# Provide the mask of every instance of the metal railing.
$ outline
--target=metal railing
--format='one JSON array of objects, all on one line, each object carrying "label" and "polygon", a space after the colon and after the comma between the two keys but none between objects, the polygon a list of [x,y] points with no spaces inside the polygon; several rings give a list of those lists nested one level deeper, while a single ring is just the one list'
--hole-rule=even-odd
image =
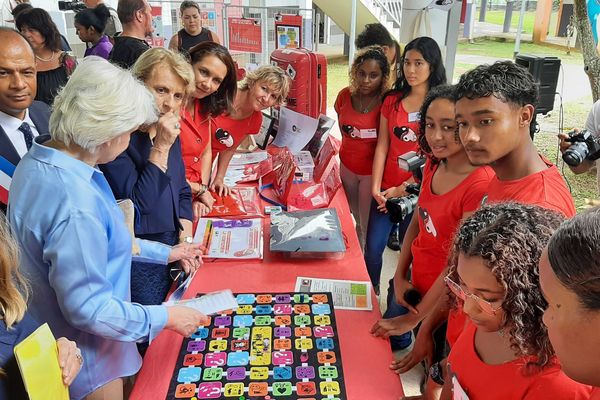
[{"label": "metal railing", "polygon": [[402,17],[401,15],[402,7],[402,0],[363,0],[367,3],[369,3],[381,9],[386,15],[389,19],[395,23],[397,27],[402,26],[400,22]]}]

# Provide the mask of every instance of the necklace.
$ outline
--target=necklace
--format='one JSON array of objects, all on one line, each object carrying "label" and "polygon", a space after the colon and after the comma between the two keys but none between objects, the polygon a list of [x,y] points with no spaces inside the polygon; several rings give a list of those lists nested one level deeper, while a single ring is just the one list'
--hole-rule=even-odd
[{"label": "necklace", "polygon": [[360,110],[359,111],[364,114],[368,113],[375,100],[378,98],[377,96],[373,97],[369,103],[364,107],[363,108],[362,97],[363,96],[359,95],[359,106]]},{"label": "necklace", "polygon": [[45,59],[37,55],[36,53],[35,58],[43,62],[47,62],[51,61],[55,58],[56,52],[53,51],[51,56],[49,58]]}]

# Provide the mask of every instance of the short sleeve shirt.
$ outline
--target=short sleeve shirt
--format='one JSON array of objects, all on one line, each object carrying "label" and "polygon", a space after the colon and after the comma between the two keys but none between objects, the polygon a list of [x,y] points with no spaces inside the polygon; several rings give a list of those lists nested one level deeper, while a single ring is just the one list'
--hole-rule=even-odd
[{"label": "short sleeve shirt", "polygon": [[419,132],[419,112],[407,113],[400,100],[400,94],[396,94],[385,97],[381,110],[381,114],[388,120],[389,146],[382,178],[381,189],[386,189],[398,186],[410,178],[412,174],[399,168],[397,161],[398,157],[408,152],[417,150],[417,136]]},{"label": "short sleeve shirt", "polygon": [[575,215],[576,211],[572,196],[557,168],[547,160],[541,157],[548,167],[543,170],[519,179],[507,181],[502,181],[495,177],[491,180],[484,203],[492,203],[510,201],[534,205],[553,210],[561,213],[567,217],[571,217]]},{"label": "short sleeve shirt", "polygon": [[490,167],[480,167],[476,169],[454,188],[448,192],[440,195],[434,194],[431,187],[433,177],[439,165],[432,166],[429,161],[425,164],[423,180],[418,202],[418,213],[419,233],[413,242],[411,248],[411,252],[413,256],[412,269],[412,284],[423,296],[433,284],[447,264],[448,253],[451,247],[454,234],[465,212],[470,212],[478,209],[494,172]]},{"label": "short sleeve shirt", "polygon": [[573,381],[562,372],[557,360],[553,359],[551,364],[536,373],[526,374],[524,370],[527,360],[526,358],[522,358],[498,365],[490,365],[483,362],[477,354],[474,343],[477,327],[470,322],[453,347],[448,358],[450,374],[453,384],[454,399],[467,400],[476,400],[480,399],[491,400],[545,400],[549,399],[580,400],[589,399],[591,387]]},{"label": "short sleeve shirt", "polygon": [[257,134],[261,128],[262,120],[262,112],[256,110],[248,117],[244,119],[238,120],[233,119],[228,115],[223,114],[218,116],[213,119],[210,127],[212,154],[213,160],[219,152],[231,148],[236,148],[246,136]]},{"label": "short sleeve shirt", "polygon": [[351,94],[349,88],[344,88],[338,95],[334,107],[338,115],[338,120],[342,137],[342,142],[339,154],[341,162],[352,172],[358,175],[371,175],[373,160],[377,143],[377,135],[380,117],[380,112],[381,106],[374,107],[372,110],[364,114],[356,111],[352,105]]}]

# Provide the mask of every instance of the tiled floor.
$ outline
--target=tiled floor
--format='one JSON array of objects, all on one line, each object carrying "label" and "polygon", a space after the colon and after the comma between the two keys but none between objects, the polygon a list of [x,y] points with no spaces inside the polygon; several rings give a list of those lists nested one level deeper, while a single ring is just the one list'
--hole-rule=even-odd
[{"label": "tiled floor", "polygon": [[[395,272],[399,253],[391,250],[386,247],[384,254],[384,260],[381,281],[382,283],[380,299],[380,307],[383,313],[386,308],[385,300],[387,296],[387,291],[388,287],[387,283],[392,277]],[[424,372],[422,366],[419,364],[407,373],[401,375],[401,380],[405,396],[420,395],[420,386],[421,382],[424,378]],[[407,349],[395,352],[394,355],[396,359],[401,358],[411,350],[412,346]]]}]

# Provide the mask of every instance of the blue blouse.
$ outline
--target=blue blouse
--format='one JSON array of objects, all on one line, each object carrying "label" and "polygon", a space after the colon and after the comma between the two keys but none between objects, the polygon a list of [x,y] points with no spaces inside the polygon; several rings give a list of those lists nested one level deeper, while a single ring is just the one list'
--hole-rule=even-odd
[{"label": "blue blouse", "polygon": [[99,166],[106,178],[114,194],[117,199],[131,199],[136,208],[135,229],[135,235],[154,234],[168,232],[176,232],[182,229],[179,219],[193,220],[192,201],[191,189],[185,178],[185,169],[182,156],[180,141],[178,137],[169,150],[167,169],[164,173],[159,167],[148,161],[152,145],[151,140],[148,133],[137,131],[132,134],[128,148],[112,162]]},{"label": "blue blouse", "polygon": [[[82,351],[85,361],[82,369],[70,388],[71,399],[81,399],[99,387],[117,378],[135,374],[141,366],[141,358],[134,343],[154,338],[164,327],[167,321],[167,310],[165,306],[144,306],[130,302],[130,285],[132,240],[108,183],[100,171],[62,152],[42,145],[48,136],[37,137],[31,149],[17,166],[12,180],[8,211],[9,221],[22,250],[21,269],[31,283],[32,291],[28,312],[40,323],[47,322],[57,338],[63,336],[75,341]],[[171,247],[138,239],[141,250],[140,260],[166,263]]]}]

